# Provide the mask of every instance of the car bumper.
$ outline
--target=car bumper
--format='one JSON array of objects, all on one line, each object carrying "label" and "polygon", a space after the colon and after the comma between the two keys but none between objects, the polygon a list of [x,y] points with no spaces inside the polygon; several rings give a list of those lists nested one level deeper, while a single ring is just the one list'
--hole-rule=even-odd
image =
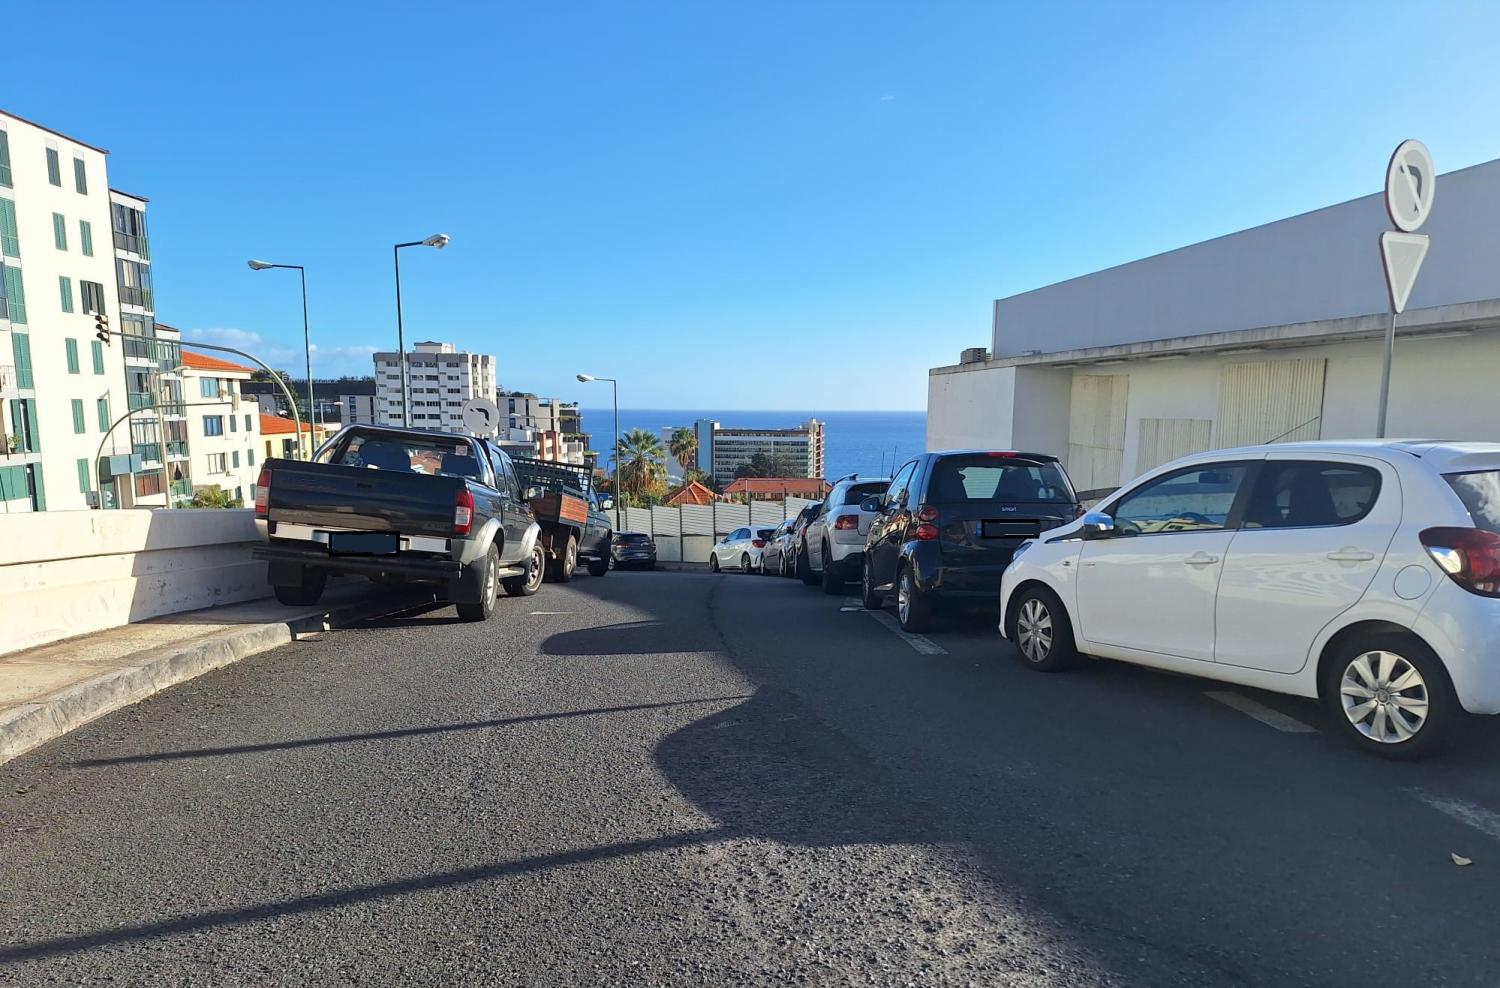
[{"label": "car bumper", "polygon": [[856,549],[852,551],[846,551],[842,556],[832,553],[827,565],[835,577],[851,582],[862,578],[863,566],[863,549]]},{"label": "car bumper", "polygon": [[627,553],[616,553],[613,558],[617,564],[645,563],[654,563],[656,559],[655,553],[645,552],[629,552]]},{"label": "car bumper", "polygon": [[1412,628],[1436,653],[1445,666],[1460,704],[1468,713],[1486,715],[1500,714],[1500,600],[1470,593],[1443,575],[1441,583],[1428,599]]},{"label": "car bumper", "polygon": [[908,557],[916,575],[919,591],[935,597],[976,602],[999,602],[1002,580],[1009,563],[987,562],[969,566],[955,565],[944,557],[938,544],[931,542],[920,542],[913,545]]},{"label": "car bumper", "polygon": [[393,556],[333,556],[321,544],[296,541],[283,542],[273,541],[251,549],[252,558],[269,561],[274,564],[291,564],[313,568],[367,575],[398,575],[416,579],[446,581],[458,577],[463,571],[462,565],[450,558],[404,554]]}]

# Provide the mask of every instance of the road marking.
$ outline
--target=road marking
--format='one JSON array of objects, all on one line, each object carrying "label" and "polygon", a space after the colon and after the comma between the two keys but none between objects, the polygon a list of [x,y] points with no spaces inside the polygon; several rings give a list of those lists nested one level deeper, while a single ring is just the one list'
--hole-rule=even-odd
[{"label": "road marking", "polygon": [[1230,692],[1206,691],[1205,695],[1254,719],[1277,730],[1288,733],[1316,733],[1317,729],[1241,694]]},{"label": "road marking", "polygon": [[532,611],[529,615],[536,616],[554,616],[569,615],[573,612],[561,611]]},{"label": "road marking", "polygon": [[860,606],[849,606],[847,605],[840,608],[840,612],[848,613],[851,612],[855,612],[863,610],[864,608]]},{"label": "road marking", "polygon": [[901,628],[897,619],[892,615],[884,611],[869,610],[865,612],[886,627],[912,647],[918,653],[928,655],[948,654],[946,650],[924,636],[910,633]]},{"label": "road marking", "polygon": [[1482,807],[1462,800],[1438,795],[1418,788],[1412,788],[1407,790],[1411,795],[1433,808],[1493,838],[1500,839],[1500,815]]}]

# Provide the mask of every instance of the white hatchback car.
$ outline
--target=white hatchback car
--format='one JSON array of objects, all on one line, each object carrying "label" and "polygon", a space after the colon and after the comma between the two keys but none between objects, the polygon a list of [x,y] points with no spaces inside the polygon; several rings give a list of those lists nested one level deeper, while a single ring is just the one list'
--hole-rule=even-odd
[{"label": "white hatchback car", "polygon": [[1028,665],[1045,671],[1063,668],[1081,652],[1324,701],[1341,732],[1367,750],[1394,757],[1420,756],[1438,747],[1464,715],[1500,712],[1500,444],[1414,441],[1296,443],[1198,454],[1165,464],[1122,489],[1084,517],[1021,547],[1003,576],[1001,631]]},{"label": "white hatchback car", "polygon": [[709,565],[711,573],[736,569],[746,574],[755,572],[761,561],[762,553],[773,533],[772,526],[759,526],[737,528],[712,547],[709,554]]}]

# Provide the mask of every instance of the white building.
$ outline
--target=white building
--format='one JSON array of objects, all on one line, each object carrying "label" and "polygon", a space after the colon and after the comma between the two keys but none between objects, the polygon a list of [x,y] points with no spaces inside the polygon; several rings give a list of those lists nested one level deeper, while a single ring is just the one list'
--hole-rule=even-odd
[{"label": "white building", "polygon": [[124,347],[95,338],[95,313],[107,314],[114,329],[121,311],[111,230],[111,202],[106,167],[106,151],[0,111],[0,293],[0,463],[0,512],[83,509],[99,499],[99,452],[107,457],[104,501],[113,507],[133,504],[137,495],[127,472],[134,466],[129,430],[109,427],[127,409]]},{"label": "white building", "polygon": [[[1019,448],[1060,454],[1080,490],[1112,488],[1150,468],[1189,452],[1282,440],[1370,437],[1375,433],[1385,330],[1390,319],[1377,239],[1390,225],[1381,195],[1372,195],[999,300],[995,305],[990,355],[965,351],[970,361],[929,371],[928,446]],[[1500,160],[1439,176],[1437,204],[1423,230],[1432,245],[1406,310],[1399,318],[1387,427],[1388,436],[1496,440],[1500,432],[1483,401],[1500,365]]]},{"label": "white building", "polygon": [[194,491],[218,487],[243,504],[250,503],[259,470],[257,452],[261,447],[259,405],[241,396],[240,386],[251,378],[252,368],[195,352],[182,350],[184,403],[191,455],[191,483]]},{"label": "white building", "polygon": [[378,397],[371,395],[364,395],[342,394],[339,399],[341,411],[340,421],[342,425],[363,424],[373,424],[377,422]]},{"label": "white building", "polygon": [[[825,425],[814,418],[796,427],[776,429],[725,429],[717,420],[696,420],[690,428],[697,440],[696,468],[711,475],[717,483],[724,484],[734,479],[737,468],[749,464],[758,453],[782,463],[786,476],[823,479],[825,469]],[[662,429],[663,448],[669,450],[675,426]],[[669,474],[676,475],[681,467],[668,453]]]},{"label": "white building", "polygon": [[[463,433],[462,405],[471,398],[482,397],[494,402],[497,398],[496,363],[494,356],[457,351],[452,343],[422,342],[407,354],[407,370],[411,404],[409,425],[416,427]],[[400,355],[393,352],[378,352],[373,355],[376,387],[376,412],[378,424],[403,425]]]}]

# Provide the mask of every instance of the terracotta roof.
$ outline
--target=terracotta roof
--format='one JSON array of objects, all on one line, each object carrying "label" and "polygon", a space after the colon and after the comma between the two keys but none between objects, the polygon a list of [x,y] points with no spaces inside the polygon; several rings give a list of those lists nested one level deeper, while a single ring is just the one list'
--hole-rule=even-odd
[{"label": "terracotta roof", "polygon": [[[292,419],[279,416],[260,413],[260,432],[264,435],[296,432],[296,425]],[[312,428],[309,423],[303,422],[301,426],[303,432],[311,432]]]},{"label": "terracotta roof", "polygon": [[678,506],[684,504],[706,505],[711,504],[720,498],[711,489],[697,481],[691,481],[671,492],[664,500],[664,506]]},{"label": "terracotta roof", "polygon": [[255,370],[246,366],[184,349],[181,353],[183,363],[186,367],[197,370],[212,370],[236,373],[253,374]]},{"label": "terracotta roof", "polygon": [[828,492],[830,488],[826,481],[818,478],[789,477],[785,478],[737,478],[725,486],[725,495],[744,494],[778,494],[785,493],[798,496],[809,495],[820,496]]}]

